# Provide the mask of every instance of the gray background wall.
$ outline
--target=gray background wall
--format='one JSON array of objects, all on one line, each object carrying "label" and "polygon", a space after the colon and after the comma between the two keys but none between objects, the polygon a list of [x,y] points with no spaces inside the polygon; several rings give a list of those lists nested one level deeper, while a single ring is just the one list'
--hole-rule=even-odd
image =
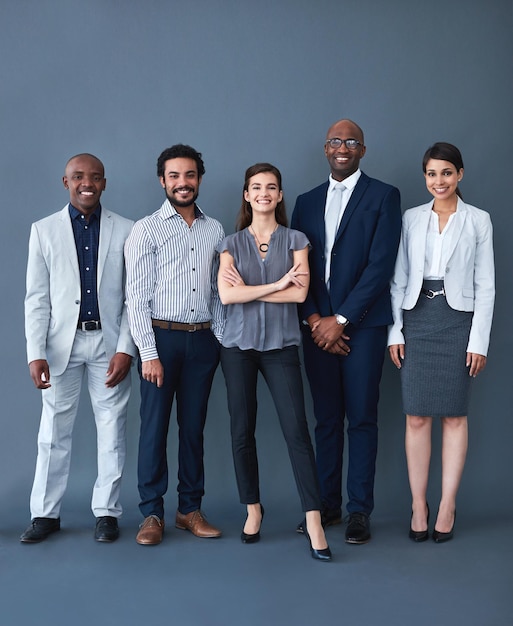
[{"label": "gray background wall", "polygon": [[[203,152],[207,170],[201,189],[200,206],[232,232],[245,168],[258,160],[270,160],[282,170],[290,215],[296,195],[323,181],[329,172],[321,147],[329,124],[342,117],[354,118],[366,132],[367,154],[361,164],[366,173],[400,187],[404,209],[428,200],[420,166],[423,151],[436,140],[450,141],[461,147],[466,167],[462,190],[467,201],[491,212],[494,225],[497,269],[497,302],[488,367],[475,386],[471,410],[471,445],[458,508],[471,516],[484,508],[511,513],[513,508],[510,455],[513,436],[510,362],[513,351],[510,314],[513,309],[511,282],[511,181],[513,13],[511,0],[433,0],[427,4],[408,1],[269,0],[191,0],[187,3],[159,0],[0,0],[0,176],[2,211],[0,235],[2,394],[0,413],[0,488],[2,525],[22,529],[28,519],[28,497],[34,470],[40,399],[27,374],[23,328],[24,275],[30,223],[63,207],[68,198],[61,181],[65,161],[76,152],[91,151],[104,161],[108,183],[102,204],[135,220],[157,209],[164,197],[155,175],[156,158],[164,147],[185,141]],[[403,447],[403,425],[397,373],[387,361],[382,387],[376,516],[403,516],[409,502]],[[239,513],[231,460],[224,383],[219,370],[211,399],[206,435],[207,505],[222,502]],[[262,386],[258,434],[262,459],[262,489],[265,501],[286,498],[299,510],[285,449],[266,390]],[[94,435],[88,402],[83,402],[76,427],[73,469],[64,509],[89,513],[89,497],[95,474]],[[134,390],[130,412],[128,465],[124,485],[124,507],[133,512],[137,503],[135,472],[138,429],[137,375],[133,372]],[[435,445],[431,501],[439,496],[439,445]],[[175,428],[170,435],[171,467],[175,473]],[[167,506],[175,508],[174,483],[172,479]]]}]

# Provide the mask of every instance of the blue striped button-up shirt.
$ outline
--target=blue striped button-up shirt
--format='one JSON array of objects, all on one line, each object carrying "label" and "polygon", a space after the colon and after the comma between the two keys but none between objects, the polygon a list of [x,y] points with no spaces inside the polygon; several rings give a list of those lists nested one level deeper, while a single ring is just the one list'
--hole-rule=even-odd
[{"label": "blue striped button-up shirt", "polygon": [[142,361],[159,358],[151,318],[191,324],[211,321],[214,334],[221,341],[225,320],[225,310],[219,298],[217,287],[217,276],[219,260],[216,248],[224,237],[223,228],[218,221],[207,216],[196,207],[196,218],[190,227],[167,199],[158,211],[136,222],[125,244],[127,275],[127,304],[129,324],[133,338],[139,350]]}]

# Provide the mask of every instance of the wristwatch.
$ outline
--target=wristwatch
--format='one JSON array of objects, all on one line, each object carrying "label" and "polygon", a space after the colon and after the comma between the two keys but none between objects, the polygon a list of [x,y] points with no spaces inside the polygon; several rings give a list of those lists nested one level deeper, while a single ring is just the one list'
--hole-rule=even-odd
[{"label": "wristwatch", "polygon": [[336,321],[338,325],[345,326],[349,323],[349,320],[345,317],[339,314],[335,314]]}]

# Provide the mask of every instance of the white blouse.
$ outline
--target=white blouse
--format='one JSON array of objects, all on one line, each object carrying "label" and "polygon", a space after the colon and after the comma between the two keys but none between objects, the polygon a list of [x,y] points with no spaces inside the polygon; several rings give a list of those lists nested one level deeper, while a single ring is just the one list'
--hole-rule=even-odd
[{"label": "white blouse", "polygon": [[447,250],[451,248],[451,239],[454,235],[453,220],[455,213],[451,214],[447,223],[442,232],[440,234],[439,221],[439,215],[432,210],[431,213],[426,239],[426,251],[424,265],[424,279],[433,280],[445,278],[445,270],[448,261],[447,254]]}]

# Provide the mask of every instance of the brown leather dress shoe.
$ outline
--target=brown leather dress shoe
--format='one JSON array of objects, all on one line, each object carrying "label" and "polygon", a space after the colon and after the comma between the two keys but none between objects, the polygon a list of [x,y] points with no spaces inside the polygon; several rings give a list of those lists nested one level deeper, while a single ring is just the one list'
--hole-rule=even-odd
[{"label": "brown leather dress shoe", "polygon": [[177,529],[188,530],[198,537],[203,538],[217,538],[221,536],[222,532],[207,522],[202,512],[199,509],[184,515],[177,510],[175,525]]},{"label": "brown leather dress shoe", "polygon": [[162,542],[165,523],[164,520],[155,515],[147,516],[144,521],[140,526],[139,532],[136,537],[136,543],[143,545],[156,545]]}]

